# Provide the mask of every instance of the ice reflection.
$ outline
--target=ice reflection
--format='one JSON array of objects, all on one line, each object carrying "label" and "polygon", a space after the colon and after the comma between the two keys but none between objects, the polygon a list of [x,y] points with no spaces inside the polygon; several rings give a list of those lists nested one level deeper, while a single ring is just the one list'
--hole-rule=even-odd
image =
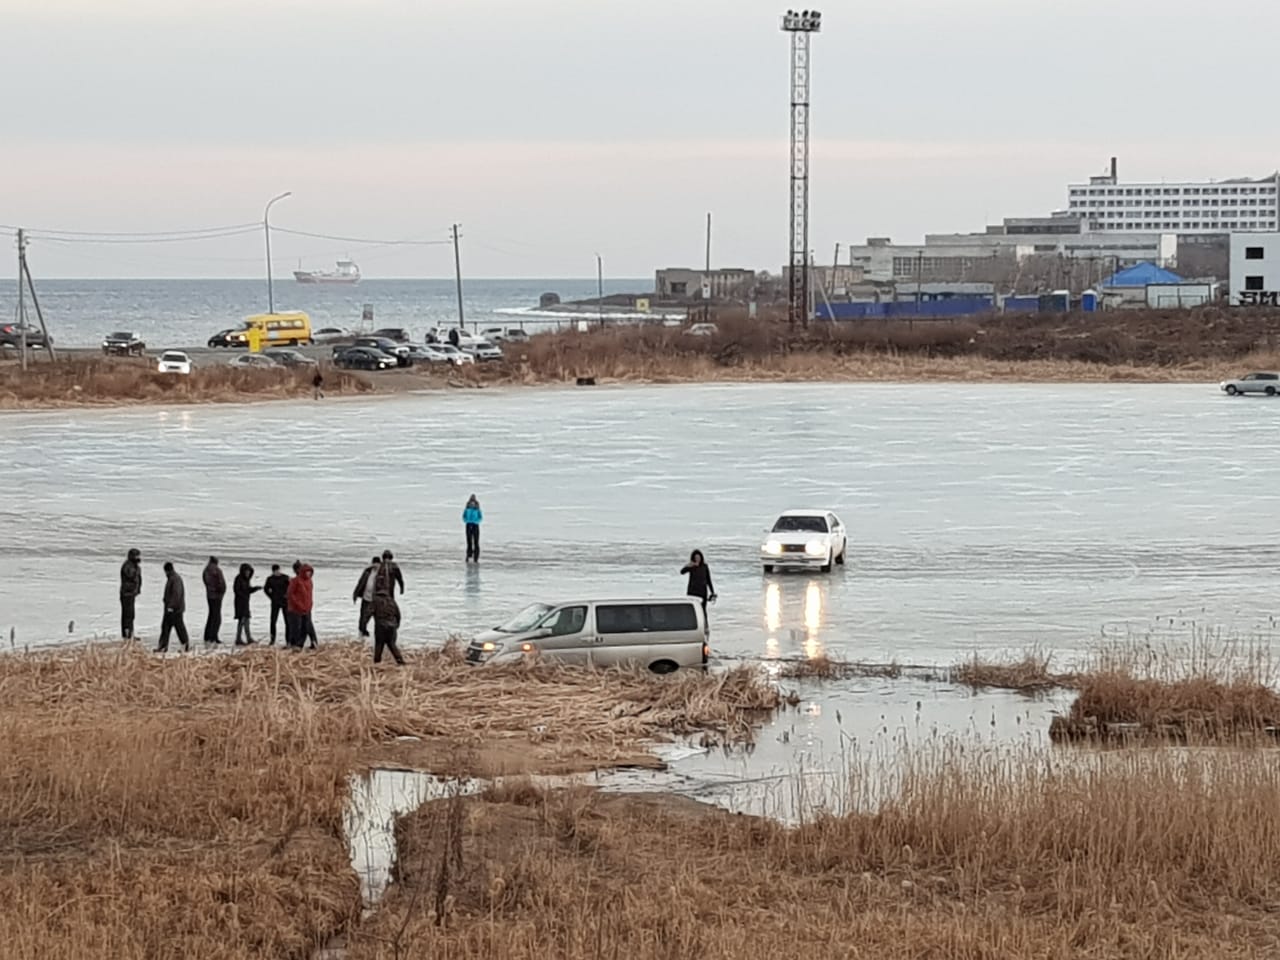
[{"label": "ice reflection", "polygon": [[[827,609],[827,591],[824,583],[816,579],[801,581],[788,578],[780,578],[767,583],[764,598],[765,655],[772,659],[784,653],[792,655],[798,652],[810,659],[823,655],[824,647],[821,636]],[[786,651],[782,651],[780,637],[786,637],[792,646]]]}]

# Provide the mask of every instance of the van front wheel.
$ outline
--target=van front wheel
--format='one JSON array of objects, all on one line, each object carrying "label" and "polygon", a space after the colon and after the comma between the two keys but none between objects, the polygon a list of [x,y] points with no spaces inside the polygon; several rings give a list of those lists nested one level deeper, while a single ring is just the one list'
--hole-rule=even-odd
[{"label": "van front wheel", "polygon": [[655,674],[664,675],[675,672],[678,668],[678,664],[670,660],[659,660],[649,665],[649,669]]}]

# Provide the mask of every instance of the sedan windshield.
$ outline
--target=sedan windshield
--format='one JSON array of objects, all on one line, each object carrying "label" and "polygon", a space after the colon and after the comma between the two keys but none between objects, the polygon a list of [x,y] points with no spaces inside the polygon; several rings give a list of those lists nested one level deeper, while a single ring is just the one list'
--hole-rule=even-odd
[{"label": "sedan windshield", "polygon": [[181,353],[165,353],[162,357],[162,361],[180,363],[187,362],[187,357]]},{"label": "sedan windshield", "polygon": [[552,609],[551,605],[536,603],[528,606],[510,620],[496,628],[499,632],[514,634],[524,633],[534,629],[537,625]]},{"label": "sedan windshield", "polygon": [[774,533],[795,532],[810,532],[825,533],[829,532],[825,518],[818,516],[784,516],[779,518],[773,529]]},{"label": "sedan windshield", "polygon": [[133,338],[133,334],[130,332],[114,332],[109,335],[109,339],[129,340]]}]

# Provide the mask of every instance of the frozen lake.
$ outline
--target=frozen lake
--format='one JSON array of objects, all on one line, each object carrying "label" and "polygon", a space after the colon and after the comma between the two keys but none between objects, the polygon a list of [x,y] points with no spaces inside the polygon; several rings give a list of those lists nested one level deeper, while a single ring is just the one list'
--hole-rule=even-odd
[{"label": "frozen lake", "polygon": [[[160,616],[161,561],[173,558],[188,581],[188,624],[198,637],[204,601],[198,574],[208,553],[218,554],[230,577],[243,559],[254,564],[260,584],[271,564],[301,558],[317,566],[317,624],[323,636],[354,631],[351,589],[363,562],[386,546],[395,551],[408,579],[404,635],[410,645],[489,625],[529,600],[684,593],[678,570],[694,547],[705,549],[721,597],[711,616],[716,653],[740,656],[833,654],[850,658],[946,664],[973,650],[1082,649],[1102,631],[1187,633],[1190,622],[1244,636],[1271,634],[1279,569],[1280,467],[1273,458],[1280,402],[1226,399],[1209,386],[1091,385],[756,385],[467,391],[305,403],[0,414],[4,538],[0,542],[0,629],[23,645],[116,633],[118,569],[128,547],[139,546],[145,557],[139,633],[154,640]],[[799,506],[831,507],[852,530],[849,566],[829,576],[762,576],[756,553],[765,527],[779,510]],[[477,492],[486,513],[481,567],[465,567],[460,512],[470,492]],[[265,601],[255,597],[256,632],[265,632]]]}]

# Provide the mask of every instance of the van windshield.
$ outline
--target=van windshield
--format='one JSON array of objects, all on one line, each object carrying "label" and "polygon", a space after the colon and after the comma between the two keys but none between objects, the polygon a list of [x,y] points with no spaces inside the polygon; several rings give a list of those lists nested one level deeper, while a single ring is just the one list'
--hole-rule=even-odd
[{"label": "van windshield", "polygon": [[553,608],[546,604],[537,603],[527,606],[507,622],[495,628],[500,632],[515,634],[523,633],[535,629],[538,624]]}]

